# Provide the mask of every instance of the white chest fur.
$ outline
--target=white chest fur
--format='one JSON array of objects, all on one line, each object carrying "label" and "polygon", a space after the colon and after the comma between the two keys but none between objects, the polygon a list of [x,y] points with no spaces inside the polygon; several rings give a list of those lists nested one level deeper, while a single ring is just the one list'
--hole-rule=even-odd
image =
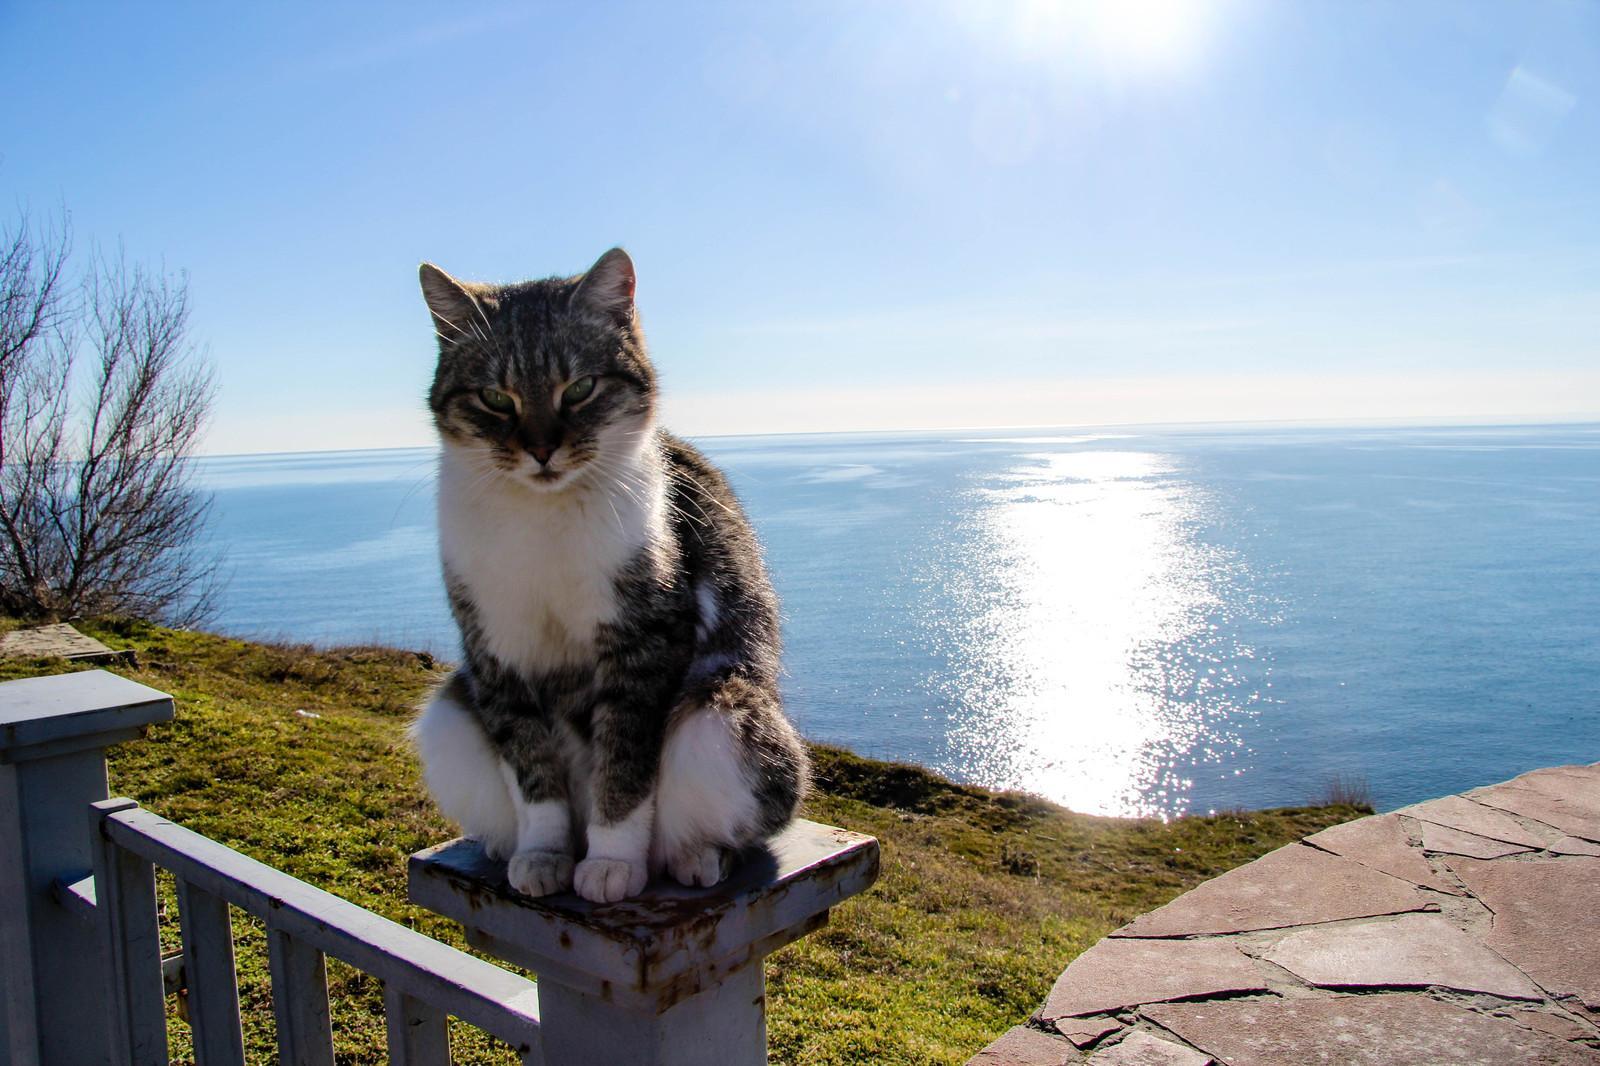
[{"label": "white chest fur", "polygon": [[441,454],[438,499],[441,555],[448,574],[463,584],[474,606],[486,650],[503,663],[522,672],[538,672],[591,661],[598,627],[617,616],[614,577],[659,534],[663,504],[658,477],[643,480],[658,487],[638,493],[609,482],[577,485],[561,492],[537,492],[498,475],[485,478],[479,465],[446,445]]}]

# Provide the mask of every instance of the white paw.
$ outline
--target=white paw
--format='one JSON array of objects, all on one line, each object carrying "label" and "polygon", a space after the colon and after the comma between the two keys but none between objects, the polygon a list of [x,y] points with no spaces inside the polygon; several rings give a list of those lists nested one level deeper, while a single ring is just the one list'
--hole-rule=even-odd
[{"label": "white paw", "polygon": [[708,845],[697,849],[689,849],[669,857],[667,861],[668,872],[679,884],[690,887],[710,887],[724,879],[731,870],[732,856],[727,850],[715,845]]},{"label": "white paw", "polygon": [[645,886],[647,879],[647,870],[644,863],[633,863],[626,860],[603,858],[589,858],[579,863],[574,874],[574,888],[578,895],[589,901],[605,903],[615,902],[639,894]]},{"label": "white paw", "polygon": [[508,864],[507,877],[513,889],[531,897],[539,897],[567,890],[573,885],[574,866],[572,857],[564,853],[551,851],[526,851],[512,856]]}]

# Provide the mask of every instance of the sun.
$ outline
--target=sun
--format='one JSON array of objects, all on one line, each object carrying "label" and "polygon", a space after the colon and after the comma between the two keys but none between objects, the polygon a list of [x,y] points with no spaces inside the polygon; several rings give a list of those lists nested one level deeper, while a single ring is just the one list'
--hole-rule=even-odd
[{"label": "sun", "polygon": [[1092,13],[1088,23],[1108,50],[1143,60],[1167,64],[1181,60],[1197,41],[1202,8],[1196,0],[1116,0],[1086,6]]},{"label": "sun", "polygon": [[1217,0],[1025,0],[1017,6],[1013,30],[1017,43],[1029,51],[1086,52],[1110,68],[1176,68],[1187,64],[1198,53]]}]

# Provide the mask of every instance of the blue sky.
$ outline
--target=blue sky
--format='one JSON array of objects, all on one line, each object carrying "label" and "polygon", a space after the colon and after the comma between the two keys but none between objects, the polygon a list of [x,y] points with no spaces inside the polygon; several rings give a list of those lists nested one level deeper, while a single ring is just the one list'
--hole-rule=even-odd
[{"label": "blue sky", "polygon": [[227,452],[405,445],[429,440],[421,399],[434,357],[414,267],[426,258],[463,277],[498,280],[578,271],[616,242],[636,257],[641,305],[674,424],[689,433],[1259,419],[1553,418],[1600,414],[1600,10],[1595,4],[1125,0],[1108,4],[926,1],[918,4],[538,5],[262,5],[248,12],[203,5],[0,5],[0,193],[19,206],[68,205],[81,244],[124,242],[129,255],[189,271],[196,332],[216,362],[223,393],[207,450]]}]

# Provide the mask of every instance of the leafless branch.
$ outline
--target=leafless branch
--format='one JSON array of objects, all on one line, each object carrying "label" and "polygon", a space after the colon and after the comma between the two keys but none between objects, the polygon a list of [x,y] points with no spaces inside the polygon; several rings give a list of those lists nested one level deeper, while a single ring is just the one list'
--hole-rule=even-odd
[{"label": "leafless branch", "polygon": [[[191,485],[189,458],[209,415],[215,390],[211,372],[188,338],[189,306],[185,279],[131,265],[121,256],[94,255],[79,286],[64,281],[70,247],[66,225],[42,229],[25,217],[0,240],[0,611],[25,617],[56,618],[82,614],[126,614],[184,622],[197,620],[212,608],[216,564],[195,547],[209,513],[209,500]],[[82,402],[72,403],[74,385],[82,380]]]}]

